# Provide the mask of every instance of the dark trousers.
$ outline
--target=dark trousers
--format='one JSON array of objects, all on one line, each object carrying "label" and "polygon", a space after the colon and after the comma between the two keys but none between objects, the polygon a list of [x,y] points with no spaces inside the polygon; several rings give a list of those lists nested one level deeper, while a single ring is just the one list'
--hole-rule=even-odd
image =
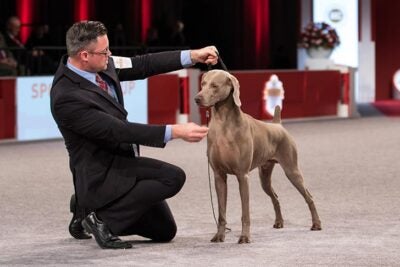
[{"label": "dark trousers", "polygon": [[110,228],[111,232],[117,235],[139,235],[157,241],[170,241],[175,237],[177,229],[173,216],[165,200],[173,196],[179,192],[185,181],[186,177],[184,171],[178,167],[158,160],[142,157],[138,157],[135,169],[135,173],[137,177],[137,183],[130,191],[120,198],[106,206],[96,211],[99,218]]}]

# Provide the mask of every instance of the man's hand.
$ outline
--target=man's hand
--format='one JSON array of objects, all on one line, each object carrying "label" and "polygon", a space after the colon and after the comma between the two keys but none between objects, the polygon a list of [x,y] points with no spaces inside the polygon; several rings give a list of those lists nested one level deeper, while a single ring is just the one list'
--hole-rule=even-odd
[{"label": "man's hand", "polygon": [[210,64],[214,65],[218,63],[218,51],[216,47],[214,46],[209,46],[199,49],[190,51],[191,59],[194,64],[197,63],[201,63]]},{"label": "man's hand", "polygon": [[191,123],[182,124],[178,124],[172,125],[172,139],[180,138],[181,139],[188,142],[198,142],[204,138],[207,135],[208,131],[208,127],[200,126],[196,124],[191,122]]},{"label": "man's hand", "polygon": [[11,58],[3,58],[5,59],[0,59],[0,63],[6,65],[10,67],[15,68],[17,67],[17,62]]}]

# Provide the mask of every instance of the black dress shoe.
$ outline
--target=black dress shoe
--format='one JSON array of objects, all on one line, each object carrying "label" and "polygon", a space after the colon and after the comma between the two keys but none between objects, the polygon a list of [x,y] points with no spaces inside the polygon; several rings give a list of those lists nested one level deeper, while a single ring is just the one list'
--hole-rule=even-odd
[{"label": "black dress shoe", "polygon": [[132,245],[130,243],[123,241],[117,236],[112,234],[106,225],[101,221],[97,218],[94,212],[92,212],[82,221],[82,225],[86,231],[94,235],[96,241],[101,248],[108,249],[108,248],[113,249],[125,249],[132,248]]},{"label": "black dress shoe", "polygon": [[88,234],[84,228],[83,228],[81,223],[83,219],[86,215],[85,213],[85,209],[79,207],[76,203],[75,195],[74,194],[71,196],[70,205],[70,210],[73,215],[69,225],[69,231],[72,237],[73,237],[77,239],[90,239],[91,237],[89,233]]}]

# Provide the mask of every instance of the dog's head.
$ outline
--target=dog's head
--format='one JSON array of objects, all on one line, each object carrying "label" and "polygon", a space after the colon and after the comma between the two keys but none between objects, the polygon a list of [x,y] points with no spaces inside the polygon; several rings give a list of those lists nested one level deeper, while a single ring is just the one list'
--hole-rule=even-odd
[{"label": "dog's head", "polygon": [[195,96],[195,101],[198,105],[206,107],[210,107],[223,100],[227,99],[232,92],[233,99],[235,104],[239,107],[241,106],[241,102],[239,96],[239,82],[234,76],[227,72],[222,70],[212,70],[207,72],[202,76],[201,85],[201,91]]}]

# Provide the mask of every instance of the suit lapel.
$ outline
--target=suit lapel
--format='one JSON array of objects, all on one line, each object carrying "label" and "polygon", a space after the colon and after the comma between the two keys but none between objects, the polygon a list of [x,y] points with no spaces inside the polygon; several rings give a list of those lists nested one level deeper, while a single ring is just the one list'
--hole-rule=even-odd
[{"label": "suit lapel", "polygon": [[[80,87],[83,89],[88,90],[94,92],[108,100],[111,103],[124,114],[127,115],[127,112],[122,105],[115,100],[112,96],[103,90],[102,90],[96,85],[85,79],[82,79],[81,83],[80,81]],[[118,98],[120,98],[119,95]]]},{"label": "suit lapel", "polygon": [[[67,76],[73,81],[77,83],[79,83],[79,87],[82,89],[91,91],[106,99],[126,116],[127,115],[127,111],[125,110],[123,106],[123,101],[121,104],[116,101],[115,100],[115,99],[106,92],[102,90],[96,85],[77,74],[71,70],[62,63],[60,64],[62,64],[61,68],[64,68],[62,73]],[[123,99],[122,98],[121,89],[118,82],[112,77],[108,75],[113,80],[116,87],[117,95],[119,100]]]},{"label": "suit lapel", "polygon": [[115,91],[117,95],[118,101],[123,108],[124,106],[123,94],[122,90],[121,85],[117,76],[116,75],[115,71],[110,71],[110,66],[109,66],[106,71],[102,72],[102,73],[111,79],[113,83],[115,90]]},{"label": "suit lapel", "polygon": [[114,83],[115,89],[118,99],[119,103],[124,107],[124,103],[123,94],[120,82],[116,72],[115,69],[114,63],[112,58],[110,56],[109,61],[107,68],[103,73],[109,77]]}]

